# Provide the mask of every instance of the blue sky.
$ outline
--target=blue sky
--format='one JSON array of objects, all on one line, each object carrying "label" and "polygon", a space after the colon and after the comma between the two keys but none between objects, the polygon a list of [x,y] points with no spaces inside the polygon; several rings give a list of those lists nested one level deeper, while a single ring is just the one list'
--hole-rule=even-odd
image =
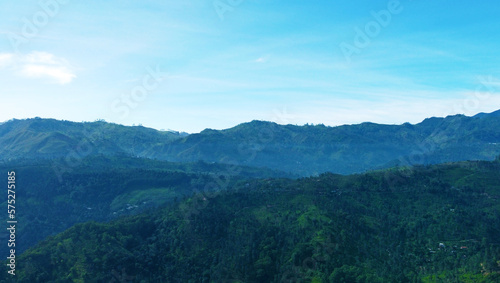
[{"label": "blue sky", "polygon": [[286,124],[322,123],[328,125],[352,124],[367,121],[390,124],[417,123],[429,116],[444,116],[458,113],[470,115],[500,109],[500,36],[500,5],[494,2],[407,0],[374,1],[232,0],[140,1],[91,1],[57,0],[23,1],[0,2],[0,121],[18,118],[42,117],[79,121],[93,121],[99,119],[126,125],[139,124],[153,128],[197,132],[206,128],[223,129],[256,119]]}]

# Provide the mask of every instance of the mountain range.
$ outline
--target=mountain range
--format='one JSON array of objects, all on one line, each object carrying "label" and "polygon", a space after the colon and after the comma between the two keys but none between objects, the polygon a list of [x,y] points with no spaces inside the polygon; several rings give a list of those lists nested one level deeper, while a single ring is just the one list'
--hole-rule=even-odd
[{"label": "mountain range", "polygon": [[[196,134],[156,130],[139,126],[129,127],[100,121],[80,123],[39,118],[10,121],[0,124],[0,171],[16,173],[16,248],[19,264],[17,282],[129,282],[256,282],[434,282],[438,281],[495,282],[500,278],[500,260],[499,239],[500,111],[469,117],[462,115],[426,119],[419,124],[385,125],[370,123],[332,127],[321,125],[280,125],[271,122],[254,121],[223,130],[208,129]],[[0,240],[6,242],[10,235],[5,228],[0,233]],[[1,245],[0,254],[9,254],[7,245]],[[0,281],[10,282],[12,278],[0,276]],[[0,205],[7,208],[6,197]]]},{"label": "mountain range", "polygon": [[417,124],[387,125],[368,123],[330,127],[322,125],[280,125],[272,122],[256,121],[241,124],[227,130],[217,130],[207,129],[199,133],[193,134],[156,130],[140,126],[128,127],[101,121],[80,123],[37,118],[24,120],[11,120],[0,125],[0,160],[65,158],[69,162],[89,156],[103,155],[108,156],[122,155],[177,162],[195,162],[199,161],[259,167],[265,167],[303,176],[315,175],[326,172],[349,174],[401,165],[432,164],[465,160],[493,160],[500,152],[500,110],[492,113],[481,113],[471,117],[456,115],[443,118],[429,118]]}]

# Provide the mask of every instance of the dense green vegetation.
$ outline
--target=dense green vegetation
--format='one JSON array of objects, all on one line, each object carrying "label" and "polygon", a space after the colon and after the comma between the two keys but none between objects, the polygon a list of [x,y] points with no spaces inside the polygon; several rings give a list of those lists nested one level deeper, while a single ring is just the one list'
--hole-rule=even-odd
[{"label": "dense green vegetation", "polygon": [[[142,127],[127,127],[104,122],[80,123],[42,119],[13,120],[0,124],[0,168],[1,172],[16,171],[16,248],[17,256],[16,281],[25,282],[416,282],[500,282],[500,156],[494,161],[473,161],[435,165],[419,165],[465,160],[489,160],[500,154],[500,111],[470,117],[461,115],[427,119],[418,124],[384,125],[369,123],[337,127],[280,125],[268,122],[255,121],[222,131],[206,130],[198,134],[158,131]],[[347,174],[375,169],[380,171],[344,176],[325,172]],[[3,228],[0,238],[7,239],[10,233]],[[6,245],[1,245],[0,254],[8,254]],[[5,198],[0,205],[8,206]]]},{"label": "dense green vegetation", "polygon": [[145,154],[153,144],[164,144],[184,136],[180,133],[154,130],[140,126],[130,127],[100,121],[79,123],[49,119],[34,118],[25,120],[13,120],[0,124],[0,159],[37,158],[48,158],[73,156],[84,157],[88,155],[103,154],[109,155],[126,154],[134,156]]},{"label": "dense green vegetation", "polygon": [[[0,165],[0,172],[16,171],[17,179],[17,209],[18,223],[17,232],[19,241],[16,247],[18,252],[22,252],[48,236],[61,232],[77,223],[88,221],[106,221],[122,215],[135,214],[182,199],[196,191],[204,190],[207,186],[211,189],[228,186],[237,180],[247,178],[290,177],[290,175],[275,171],[247,167],[212,164],[201,162],[182,164],[121,156],[106,157],[102,156],[91,156],[78,160],[74,168],[63,159],[47,160],[21,160]],[[7,254],[8,245],[0,245],[0,254]],[[8,237],[8,231],[3,228],[0,232],[0,237]],[[0,206],[7,207],[7,198],[2,198]]]},{"label": "dense green vegetation", "polygon": [[[106,223],[89,222],[75,226],[58,235],[50,237],[18,257],[18,282],[378,282],[500,282],[500,161],[490,162],[465,162],[431,166],[403,167],[357,175],[345,176],[330,174],[296,180],[284,179],[236,180],[225,190],[215,191],[201,190],[187,199],[140,215],[128,216]],[[187,178],[183,175],[151,173],[143,176],[145,181],[161,183],[145,185],[140,180],[136,187],[147,187],[154,198],[170,193],[161,182],[166,178]],[[133,190],[122,197],[140,201],[146,196]],[[103,173],[115,182],[127,173]],[[113,198],[112,193],[103,192],[103,197]],[[188,179],[179,182],[192,182]]]},{"label": "dense green vegetation", "polygon": [[382,125],[371,123],[333,127],[307,125],[303,126],[286,125],[257,121],[242,124],[230,129],[220,131],[206,130],[198,134],[187,135],[138,127],[126,127],[103,122],[81,123],[40,119],[14,120],[0,125],[0,159],[35,158],[47,158],[62,157],[70,160],[96,154],[137,156],[179,162],[195,162],[200,161],[244,165],[258,167],[265,167],[307,176],[328,172],[343,174],[359,173],[369,170],[386,168],[398,165],[435,164],[446,162],[468,160],[489,160],[500,153],[500,111],[488,114],[479,114],[473,117],[458,115],[441,118],[429,118],[418,124]]}]

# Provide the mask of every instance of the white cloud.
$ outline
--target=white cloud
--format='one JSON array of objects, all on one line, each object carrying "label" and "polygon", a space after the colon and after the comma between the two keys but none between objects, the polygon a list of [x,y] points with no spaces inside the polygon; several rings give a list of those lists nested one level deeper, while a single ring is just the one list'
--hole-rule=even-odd
[{"label": "white cloud", "polygon": [[7,53],[0,53],[0,67],[2,67],[10,65],[13,58],[14,57],[13,54]]},{"label": "white cloud", "polygon": [[56,64],[62,64],[67,63],[66,60],[57,58],[52,54],[45,52],[41,52],[35,51],[25,56],[25,61],[29,63],[38,63],[55,65]]},{"label": "white cloud", "polygon": [[76,76],[72,70],[70,64],[64,59],[56,56],[50,53],[34,51],[26,55],[15,54],[11,53],[0,53],[0,68],[5,68],[12,69],[17,75],[29,78],[38,78],[47,79],[51,82],[59,84],[69,84]]},{"label": "white cloud", "polygon": [[22,74],[26,76],[26,77],[39,78],[47,77],[53,79],[60,84],[66,84],[71,82],[76,76],[70,71],[64,67],[56,67],[41,65],[33,64],[29,64],[24,66],[22,70]]}]

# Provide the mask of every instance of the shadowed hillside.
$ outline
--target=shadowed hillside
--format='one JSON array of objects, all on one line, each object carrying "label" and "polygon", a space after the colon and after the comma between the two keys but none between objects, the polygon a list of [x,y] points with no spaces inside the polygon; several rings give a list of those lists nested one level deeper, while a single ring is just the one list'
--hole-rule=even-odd
[{"label": "shadowed hillside", "polygon": [[102,282],[124,279],[136,282],[498,282],[500,278],[500,181],[500,166],[498,162],[466,162],[425,167],[391,169],[359,175],[345,176],[330,174],[296,180],[279,179],[253,180],[232,186],[230,190],[216,193],[204,192],[173,206],[103,224],[92,222],[78,225],[37,245],[19,257],[19,282],[76,281],[91,281]]}]

